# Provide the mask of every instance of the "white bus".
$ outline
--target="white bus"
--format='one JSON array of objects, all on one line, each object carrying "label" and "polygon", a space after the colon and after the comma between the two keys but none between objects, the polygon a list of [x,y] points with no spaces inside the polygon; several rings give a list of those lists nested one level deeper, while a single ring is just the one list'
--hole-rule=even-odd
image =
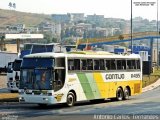
[{"label": "white bus", "polygon": [[21,74],[19,94],[19,101],[29,103],[36,103],[40,105],[45,105],[61,103],[67,103],[68,106],[72,106],[78,101],[93,100],[111,98],[115,98],[118,100],[129,99],[129,96],[134,95],[140,94],[142,91],[142,68],[140,56],[135,54],[125,55],[117,55],[105,52],[96,52],[76,51],[78,52],[62,53],[41,53],[29,55],[24,57],[21,68]]}]

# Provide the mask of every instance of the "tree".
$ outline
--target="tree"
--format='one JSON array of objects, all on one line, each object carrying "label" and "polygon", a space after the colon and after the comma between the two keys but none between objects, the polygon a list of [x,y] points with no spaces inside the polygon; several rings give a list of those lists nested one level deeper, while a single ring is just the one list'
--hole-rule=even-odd
[{"label": "tree", "polygon": [[45,32],[43,33],[44,35],[44,43],[52,43],[52,42],[56,43],[58,41],[57,37],[52,35],[53,34],[49,32]]},{"label": "tree", "polygon": [[70,37],[70,32],[69,28],[66,28],[65,33],[65,37]]},{"label": "tree", "polygon": [[12,6],[15,10],[16,8],[16,4],[14,2]]},{"label": "tree", "polygon": [[12,7],[12,3],[10,1],[8,6],[11,8]]},{"label": "tree", "polygon": [[123,35],[119,35],[119,39],[122,40],[124,39],[124,36]]},{"label": "tree", "polygon": [[57,38],[55,37],[53,37],[52,40],[52,42],[56,43],[57,42]]},{"label": "tree", "polygon": [[43,42],[48,43],[52,42],[52,35],[50,33],[46,32],[44,34],[44,39],[45,41]]}]

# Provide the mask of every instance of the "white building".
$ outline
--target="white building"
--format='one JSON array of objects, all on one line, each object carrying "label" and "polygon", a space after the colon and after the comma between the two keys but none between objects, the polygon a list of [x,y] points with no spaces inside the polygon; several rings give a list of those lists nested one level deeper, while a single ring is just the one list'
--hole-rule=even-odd
[{"label": "white building", "polygon": [[25,28],[25,24],[15,24],[11,25],[7,25],[6,29],[9,31],[12,31],[23,32]]}]

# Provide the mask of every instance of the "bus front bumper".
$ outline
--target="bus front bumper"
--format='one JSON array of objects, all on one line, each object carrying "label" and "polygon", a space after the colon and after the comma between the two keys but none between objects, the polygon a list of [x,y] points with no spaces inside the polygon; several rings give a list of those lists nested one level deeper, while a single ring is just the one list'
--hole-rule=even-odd
[{"label": "bus front bumper", "polygon": [[55,96],[51,96],[37,95],[19,95],[19,102],[24,103],[29,103],[44,104],[55,104],[56,102],[55,98],[53,97]]}]

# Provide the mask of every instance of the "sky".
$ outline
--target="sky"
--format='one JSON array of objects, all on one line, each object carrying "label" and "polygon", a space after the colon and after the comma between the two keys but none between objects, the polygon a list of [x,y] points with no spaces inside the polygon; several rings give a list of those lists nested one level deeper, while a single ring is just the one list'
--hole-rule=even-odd
[{"label": "sky", "polygon": [[[14,8],[9,8],[9,2],[16,3],[16,11],[29,12],[34,13],[53,14],[57,14],[76,13],[85,13],[85,15],[91,15],[95,14],[99,15],[103,15],[107,18],[122,18],[128,20],[131,18],[131,0],[0,0],[0,8],[3,9],[12,9]],[[146,18],[150,20],[157,20],[157,4],[157,0],[132,0],[132,4],[133,8],[132,9],[132,13],[133,17],[135,17],[142,16],[140,17]],[[136,6],[137,1],[138,2],[152,2],[156,3],[152,6],[150,5],[148,6],[144,6],[142,5]],[[160,2],[159,0],[159,4],[158,6],[160,6]],[[159,19],[160,17],[160,12],[159,13]],[[159,10],[160,11],[160,7]]]}]

